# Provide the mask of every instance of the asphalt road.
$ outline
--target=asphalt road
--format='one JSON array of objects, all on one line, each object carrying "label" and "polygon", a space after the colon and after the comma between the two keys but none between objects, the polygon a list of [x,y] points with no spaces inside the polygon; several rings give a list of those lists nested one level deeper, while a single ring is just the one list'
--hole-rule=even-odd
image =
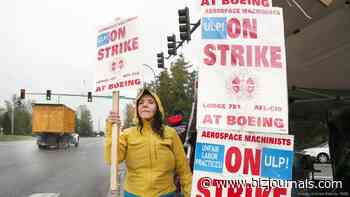
[{"label": "asphalt road", "polygon": [[109,189],[109,167],[104,163],[103,156],[103,142],[104,138],[100,137],[96,138],[81,138],[79,148],[71,147],[69,151],[52,149],[50,150],[39,150],[34,141],[0,142],[0,197],[28,197],[34,194],[41,193],[54,193],[59,194],[59,197],[106,197]]}]

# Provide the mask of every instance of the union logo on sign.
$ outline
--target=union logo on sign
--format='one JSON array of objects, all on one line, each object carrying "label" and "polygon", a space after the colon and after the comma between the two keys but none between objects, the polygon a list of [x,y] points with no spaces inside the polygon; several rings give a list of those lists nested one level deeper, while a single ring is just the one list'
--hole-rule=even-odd
[{"label": "union logo on sign", "polygon": [[254,92],[255,88],[255,82],[252,78],[248,78],[246,82],[246,89],[249,94],[252,94]]},{"label": "union logo on sign", "polygon": [[122,70],[123,66],[124,68],[125,63],[123,59],[121,59],[117,60],[119,59],[112,61],[111,67],[111,71],[113,72],[117,72],[121,70]]},{"label": "union logo on sign", "polygon": [[236,74],[228,79],[230,81],[227,81],[227,86],[226,86],[229,93],[231,95],[237,98],[251,98],[256,94],[257,86],[257,82],[254,76],[248,76],[244,74],[238,75],[240,74]]}]

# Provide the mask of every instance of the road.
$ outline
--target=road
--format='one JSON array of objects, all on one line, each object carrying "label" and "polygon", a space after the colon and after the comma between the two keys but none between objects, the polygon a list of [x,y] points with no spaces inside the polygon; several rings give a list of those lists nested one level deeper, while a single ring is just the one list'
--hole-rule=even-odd
[{"label": "road", "polygon": [[100,137],[96,138],[81,138],[79,148],[71,147],[69,151],[52,149],[50,150],[39,150],[36,145],[34,140],[28,141],[4,142],[0,142],[0,197],[28,197],[34,194],[41,193],[54,193],[59,194],[59,197],[106,197],[109,186],[109,167],[103,162],[103,144],[104,138]]}]

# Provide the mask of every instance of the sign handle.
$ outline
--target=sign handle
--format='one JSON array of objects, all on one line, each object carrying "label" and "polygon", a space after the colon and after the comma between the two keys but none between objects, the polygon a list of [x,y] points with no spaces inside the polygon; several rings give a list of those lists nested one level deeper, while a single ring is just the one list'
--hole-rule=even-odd
[{"label": "sign handle", "polygon": [[[118,174],[118,162],[117,164],[118,159],[119,139],[119,135],[120,131],[119,124],[113,124],[112,127],[112,135],[111,164],[111,169],[110,191],[112,196],[115,197],[119,197],[120,195],[120,182]],[[113,91],[113,100],[112,111],[115,113],[119,116],[119,91]]]}]

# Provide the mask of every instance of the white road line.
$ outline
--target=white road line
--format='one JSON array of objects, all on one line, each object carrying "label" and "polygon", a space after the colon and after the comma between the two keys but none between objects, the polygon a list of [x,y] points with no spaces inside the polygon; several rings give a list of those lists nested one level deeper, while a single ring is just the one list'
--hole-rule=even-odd
[{"label": "white road line", "polygon": [[60,195],[60,193],[36,193],[29,196],[30,197],[59,197]]}]

